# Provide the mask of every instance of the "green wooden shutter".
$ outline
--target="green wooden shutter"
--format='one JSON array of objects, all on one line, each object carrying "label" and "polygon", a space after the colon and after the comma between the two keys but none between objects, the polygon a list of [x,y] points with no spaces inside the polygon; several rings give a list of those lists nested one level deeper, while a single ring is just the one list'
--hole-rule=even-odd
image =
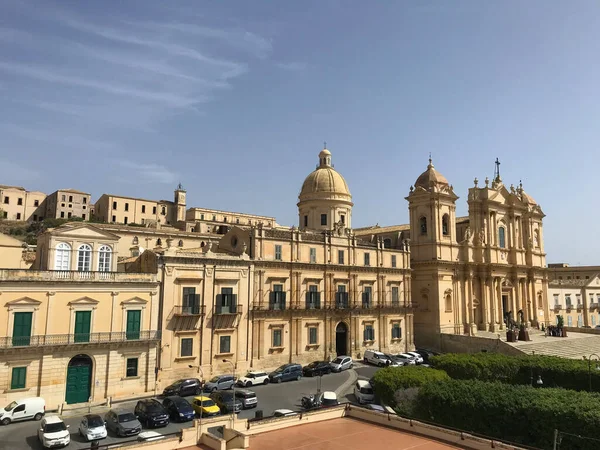
[{"label": "green wooden shutter", "polygon": [[18,312],[14,313],[13,336],[12,342],[14,346],[26,346],[30,345],[31,338],[32,318],[33,312]]},{"label": "green wooden shutter", "polygon": [[127,340],[135,340],[140,338],[141,320],[141,310],[131,310],[127,312],[127,327],[126,336]]},{"label": "green wooden shutter", "polygon": [[24,389],[26,386],[26,367],[14,367],[12,370],[11,389]]},{"label": "green wooden shutter", "polygon": [[91,315],[91,311],[76,311],[75,318],[74,342],[90,342]]}]

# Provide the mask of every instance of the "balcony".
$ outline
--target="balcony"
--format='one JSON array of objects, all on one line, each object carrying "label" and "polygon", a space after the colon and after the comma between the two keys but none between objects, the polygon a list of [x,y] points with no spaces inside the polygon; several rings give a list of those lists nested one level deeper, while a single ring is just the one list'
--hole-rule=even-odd
[{"label": "balcony", "polygon": [[554,311],[561,311],[559,310],[563,309],[561,304],[555,304],[554,307]]},{"label": "balcony", "polygon": [[306,299],[306,304],[305,308],[309,310],[312,309],[321,309],[321,297],[320,292],[307,292],[306,294],[305,301]]},{"label": "balcony", "polygon": [[69,282],[73,281],[82,282],[110,282],[133,283],[154,283],[157,281],[156,274],[136,273],[111,272],[71,271],[42,271],[18,269],[0,269],[0,281],[57,282]]},{"label": "balcony", "polygon": [[242,313],[242,305],[237,303],[237,294],[217,294],[217,300],[215,308],[215,315],[236,315]]},{"label": "balcony", "polygon": [[114,343],[140,342],[155,341],[160,340],[161,335],[160,331],[136,331],[132,332],[108,332],[73,334],[45,335],[40,335],[16,337],[0,337],[0,349],[35,347],[44,347],[74,345],[84,345]]},{"label": "balcony", "polygon": [[599,305],[600,304],[596,302],[592,302],[591,304],[590,302],[590,310],[597,309],[598,309]]},{"label": "balcony", "polygon": [[567,311],[571,311],[573,309],[573,305],[571,303],[567,303],[566,308]]},{"label": "balcony", "polygon": [[583,305],[582,303],[578,303],[577,306],[577,310],[579,311],[583,310]]},{"label": "balcony", "polygon": [[286,309],[286,292],[280,291],[274,291],[270,292],[269,299],[269,310],[278,311],[282,311]]},{"label": "balcony", "polygon": [[335,309],[348,309],[349,307],[349,294],[346,292],[336,292],[335,295]]},{"label": "balcony", "polygon": [[170,316],[203,316],[205,308],[204,305],[194,304],[192,305],[183,305],[185,306],[180,305],[174,306]]},{"label": "balcony", "polygon": [[365,309],[371,309],[373,306],[373,302],[370,294],[366,293],[363,293],[362,296],[362,308]]}]

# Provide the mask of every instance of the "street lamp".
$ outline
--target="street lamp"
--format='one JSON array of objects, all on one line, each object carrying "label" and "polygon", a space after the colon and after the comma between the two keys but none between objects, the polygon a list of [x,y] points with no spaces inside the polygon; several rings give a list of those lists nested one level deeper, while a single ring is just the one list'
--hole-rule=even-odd
[{"label": "street lamp", "polygon": [[235,391],[236,382],[236,378],[235,373],[236,367],[235,363],[228,359],[223,359],[223,363],[230,363],[233,369],[233,383],[232,387],[233,393],[233,403],[232,401],[233,407],[233,429],[235,429],[235,421],[236,413],[235,409],[236,401],[236,394],[235,396],[236,390]]},{"label": "street lamp", "polygon": [[591,371],[592,360],[595,359],[596,361],[596,370],[600,372],[600,356],[597,354],[593,353],[587,358],[588,362],[588,367],[589,387],[589,392],[592,392],[592,369]]},{"label": "street lamp", "polygon": [[[201,389],[200,394],[202,394],[203,390],[203,377],[204,378],[202,369],[201,369],[200,365],[196,366],[192,365],[187,365],[190,369],[194,368],[198,368],[198,373],[201,375],[202,379],[200,380],[201,382]],[[203,433],[202,424],[202,420],[203,416],[202,412],[203,402],[204,401],[200,400],[200,418],[199,423],[200,433],[200,437],[201,437]]]},{"label": "street lamp", "polygon": [[541,375],[538,375],[538,377],[536,383],[537,387],[540,388],[543,386],[543,381]]},{"label": "street lamp", "polygon": [[542,387],[544,383],[543,382],[541,375],[538,375],[535,383],[534,385],[534,380],[533,367],[531,367],[530,370],[530,385],[533,387],[538,387],[538,388]]}]

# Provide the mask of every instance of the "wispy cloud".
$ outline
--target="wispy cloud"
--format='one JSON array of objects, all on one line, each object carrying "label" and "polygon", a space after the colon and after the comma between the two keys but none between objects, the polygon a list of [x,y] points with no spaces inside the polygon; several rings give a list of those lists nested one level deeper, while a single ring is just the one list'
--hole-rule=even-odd
[{"label": "wispy cloud", "polygon": [[150,183],[173,184],[178,181],[178,175],[163,165],[155,164],[146,164],[129,161],[119,161],[118,166],[127,173],[126,178],[136,183]]},{"label": "wispy cloud", "polygon": [[299,62],[279,62],[275,64],[278,68],[289,71],[300,71],[304,70],[308,67],[305,63]]},{"label": "wispy cloud", "polygon": [[39,177],[39,172],[34,169],[12,162],[5,160],[0,165],[0,178],[3,183],[14,184],[24,184],[28,181]]}]

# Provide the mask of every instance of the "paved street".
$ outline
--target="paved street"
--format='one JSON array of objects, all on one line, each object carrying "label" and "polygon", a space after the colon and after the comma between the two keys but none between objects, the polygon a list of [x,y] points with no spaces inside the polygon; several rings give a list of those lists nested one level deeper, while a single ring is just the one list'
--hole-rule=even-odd
[{"label": "paved street", "polygon": [[[249,418],[254,416],[256,410],[263,410],[264,416],[270,416],[274,410],[282,408],[300,410],[300,400],[303,395],[314,393],[318,387],[319,377],[315,378],[303,378],[299,381],[294,381],[278,384],[271,384],[252,388],[258,395],[259,403],[257,408],[243,411],[237,416],[241,418]],[[0,449],[15,450],[28,448],[37,450],[42,448],[37,437],[39,422],[29,421],[10,424],[6,426],[0,426]],[[78,427],[82,417],[70,417],[65,419],[66,424],[70,425],[71,443],[68,448],[73,449],[89,448],[90,444],[84,441],[78,434]],[[334,391],[344,384],[351,376],[351,371],[341,372],[323,376],[321,390],[330,390]],[[369,379],[378,368],[372,367],[362,367],[362,363],[356,363],[356,371],[360,378]],[[185,424],[171,423],[166,427],[155,430],[163,434],[175,433],[183,427],[189,426],[189,423]],[[105,444],[123,442],[126,438],[117,438],[109,433],[109,437],[100,443]],[[126,408],[133,411],[136,401],[116,404],[115,407]],[[339,397],[340,401],[346,400],[344,393],[340,393]],[[353,391],[351,385],[345,393]]]}]

